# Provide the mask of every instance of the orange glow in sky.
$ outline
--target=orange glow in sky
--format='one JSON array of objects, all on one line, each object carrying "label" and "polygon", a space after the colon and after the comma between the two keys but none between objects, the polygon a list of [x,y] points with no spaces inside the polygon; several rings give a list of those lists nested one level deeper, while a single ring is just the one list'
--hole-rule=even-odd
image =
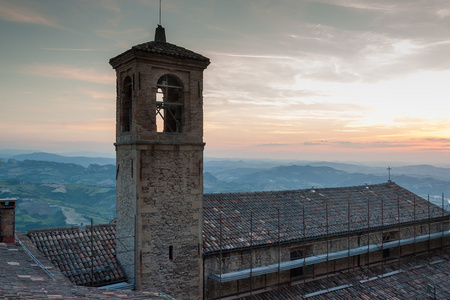
[{"label": "orange glow in sky", "polygon": [[[357,1],[292,0],[268,1],[193,1],[163,0],[163,21],[168,41],[209,57],[212,61],[204,75],[205,156],[340,161],[395,161],[411,163],[445,164],[450,162],[450,2],[438,0],[413,1],[407,5],[401,0]],[[31,149],[57,153],[88,151],[114,156],[115,120],[115,74],[107,61],[135,45],[152,40],[158,20],[159,1],[64,1],[0,0],[0,31],[2,35],[0,82],[0,149]]]}]

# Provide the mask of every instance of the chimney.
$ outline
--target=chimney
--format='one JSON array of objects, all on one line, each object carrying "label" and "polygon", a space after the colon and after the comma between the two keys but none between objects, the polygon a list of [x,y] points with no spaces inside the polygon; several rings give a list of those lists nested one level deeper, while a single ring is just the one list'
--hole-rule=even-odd
[{"label": "chimney", "polygon": [[15,204],[18,199],[10,198],[5,199],[0,199],[0,242],[7,243],[14,243],[15,241],[14,235],[15,231]]}]

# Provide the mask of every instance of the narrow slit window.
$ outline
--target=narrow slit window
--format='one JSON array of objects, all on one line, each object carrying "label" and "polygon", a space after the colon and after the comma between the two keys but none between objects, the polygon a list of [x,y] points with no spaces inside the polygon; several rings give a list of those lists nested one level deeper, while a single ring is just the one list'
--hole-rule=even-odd
[{"label": "narrow slit window", "polygon": [[169,248],[169,260],[172,261],[173,261],[173,245],[170,245]]},{"label": "narrow slit window", "polygon": [[131,79],[128,75],[124,80],[122,93],[121,126],[121,131],[124,132],[128,132],[131,130],[132,114],[132,81]]}]

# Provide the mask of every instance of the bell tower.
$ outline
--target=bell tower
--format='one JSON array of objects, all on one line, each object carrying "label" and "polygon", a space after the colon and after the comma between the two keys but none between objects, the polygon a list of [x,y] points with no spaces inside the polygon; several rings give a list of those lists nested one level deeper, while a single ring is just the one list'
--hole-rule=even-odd
[{"label": "bell tower", "polygon": [[178,299],[201,299],[203,286],[203,272],[201,252],[202,242],[203,148],[203,72],[210,63],[208,58],[186,49],[166,42],[164,27],[158,25],[154,41],[134,46],[129,50],[111,59],[110,63],[116,72],[117,95],[116,110],[116,182],[117,186],[116,219],[117,256],[128,277],[138,290],[149,291],[161,291]]}]

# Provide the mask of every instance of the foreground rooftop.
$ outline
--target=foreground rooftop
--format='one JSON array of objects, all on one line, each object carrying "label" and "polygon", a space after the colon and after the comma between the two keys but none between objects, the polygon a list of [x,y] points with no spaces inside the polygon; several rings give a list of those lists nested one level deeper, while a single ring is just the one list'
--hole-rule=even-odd
[{"label": "foreground rooftop", "polygon": [[111,224],[88,226],[83,228],[73,227],[54,228],[34,230],[29,230],[28,236],[39,251],[47,258],[71,281],[77,285],[94,286],[99,286],[126,281],[126,277],[121,268],[116,258],[115,225]]},{"label": "foreground rooftop", "polygon": [[132,291],[119,291],[87,287],[77,286],[71,282],[41,254],[37,250],[25,234],[20,233],[16,233],[19,239],[30,252],[42,265],[45,269],[41,268],[19,243],[0,243],[0,298],[5,299],[162,299],[151,293],[140,293]]}]

